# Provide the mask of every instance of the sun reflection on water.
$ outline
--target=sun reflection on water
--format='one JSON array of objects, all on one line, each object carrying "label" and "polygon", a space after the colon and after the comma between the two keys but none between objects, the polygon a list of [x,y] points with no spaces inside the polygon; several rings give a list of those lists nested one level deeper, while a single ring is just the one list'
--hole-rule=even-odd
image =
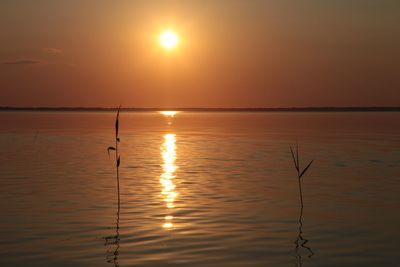
[{"label": "sun reflection on water", "polygon": [[163,115],[167,120],[167,123],[170,127],[172,124],[172,119],[173,119],[175,115],[179,113],[179,111],[174,111],[168,110],[170,111],[160,111],[159,113]]},{"label": "sun reflection on water", "polygon": [[[174,203],[177,196],[178,195],[175,191],[175,185],[173,181],[177,167],[175,164],[176,156],[176,135],[170,133],[164,135],[164,141],[161,147],[161,153],[163,161],[163,172],[160,177],[160,182],[162,186],[161,194],[164,200],[168,213],[171,213],[171,210],[175,208]],[[174,225],[172,221],[174,216],[166,214],[163,228],[172,229]]]},{"label": "sun reflection on water", "polygon": [[173,117],[178,113],[180,112],[178,111],[160,111],[161,114],[167,117]]}]

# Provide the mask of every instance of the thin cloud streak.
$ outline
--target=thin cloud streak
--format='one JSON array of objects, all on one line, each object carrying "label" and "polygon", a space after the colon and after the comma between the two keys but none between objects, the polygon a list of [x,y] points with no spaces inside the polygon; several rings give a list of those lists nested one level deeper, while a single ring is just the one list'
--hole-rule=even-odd
[{"label": "thin cloud streak", "polygon": [[51,55],[54,55],[63,53],[63,50],[58,48],[42,48],[42,52],[43,51]]},{"label": "thin cloud streak", "polygon": [[42,63],[42,61],[29,59],[21,59],[19,60],[14,60],[4,61],[3,64],[8,65],[32,65]]}]

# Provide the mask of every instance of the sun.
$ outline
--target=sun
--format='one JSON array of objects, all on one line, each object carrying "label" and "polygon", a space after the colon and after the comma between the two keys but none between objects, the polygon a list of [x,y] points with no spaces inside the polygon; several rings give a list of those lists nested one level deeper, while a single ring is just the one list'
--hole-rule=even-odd
[{"label": "sun", "polygon": [[161,46],[168,50],[171,49],[175,48],[178,45],[179,41],[177,34],[170,30],[167,30],[160,34],[160,42]]}]

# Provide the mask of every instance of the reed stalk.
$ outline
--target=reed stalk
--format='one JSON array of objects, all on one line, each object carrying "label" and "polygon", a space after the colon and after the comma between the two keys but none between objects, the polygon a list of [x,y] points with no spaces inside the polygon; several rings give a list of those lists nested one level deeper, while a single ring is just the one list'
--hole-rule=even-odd
[{"label": "reed stalk", "polygon": [[304,175],[307,171],[313,162],[313,160],[310,161],[306,167],[305,167],[302,171],[300,167],[299,152],[298,145],[296,142],[295,153],[293,150],[292,146],[290,146],[290,149],[294,165],[295,168],[297,172],[298,182],[300,201],[300,210],[299,221],[298,219],[299,224],[298,235],[295,241],[296,246],[295,248],[297,256],[298,263],[297,267],[302,265],[302,260],[301,256],[299,252],[299,248],[302,247],[306,249],[309,253],[308,257],[312,257],[314,254],[312,250],[309,246],[306,246],[306,243],[310,240],[303,238],[303,233],[302,229],[303,225],[302,220],[304,207],[301,180]]},{"label": "reed stalk", "polygon": [[111,146],[107,148],[107,151],[110,156],[110,151],[114,151],[115,153],[116,172],[117,182],[118,203],[118,211],[119,213],[120,195],[120,185],[119,172],[120,160],[120,156],[118,148],[118,145],[120,141],[119,134],[119,115],[121,106],[119,106],[117,110],[117,112],[115,124],[115,146]]},{"label": "reed stalk", "polygon": [[105,237],[106,241],[105,245],[111,245],[109,244],[116,245],[113,254],[112,252],[112,257],[107,257],[107,262],[112,263],[116,266],[119,266],[118,261],[119,250],[120,244],[119,246],[120,236],[119,229],[120,229],[119,225],[120,217],[120,184],[119,169],[120,163],[119,144],[120,140],[119,135],[119,121],[120,105],[117,110],[115,125],[115,145],[107,148],[108,155],[110,155],[110,151],[114,151],[115,153],[116,174],[117,182],[117,203],[116,226],[116,234],[113,236]]}]

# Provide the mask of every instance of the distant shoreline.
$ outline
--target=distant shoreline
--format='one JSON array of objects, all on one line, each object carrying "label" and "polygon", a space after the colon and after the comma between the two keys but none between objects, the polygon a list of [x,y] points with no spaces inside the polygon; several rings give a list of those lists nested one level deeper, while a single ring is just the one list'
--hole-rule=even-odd
[{"label": "distant shoreline", "polygon": [[[121,108],[122,111],[139,112],[163,111],[168,110],[194,112],[400,112],[400,107],[287,107],[285,108]],[[60,111],[67,112],[108,112],[115,111],[117,108],[89,107],[0,107],[0,111],[19,111],[42,112]]]}]

